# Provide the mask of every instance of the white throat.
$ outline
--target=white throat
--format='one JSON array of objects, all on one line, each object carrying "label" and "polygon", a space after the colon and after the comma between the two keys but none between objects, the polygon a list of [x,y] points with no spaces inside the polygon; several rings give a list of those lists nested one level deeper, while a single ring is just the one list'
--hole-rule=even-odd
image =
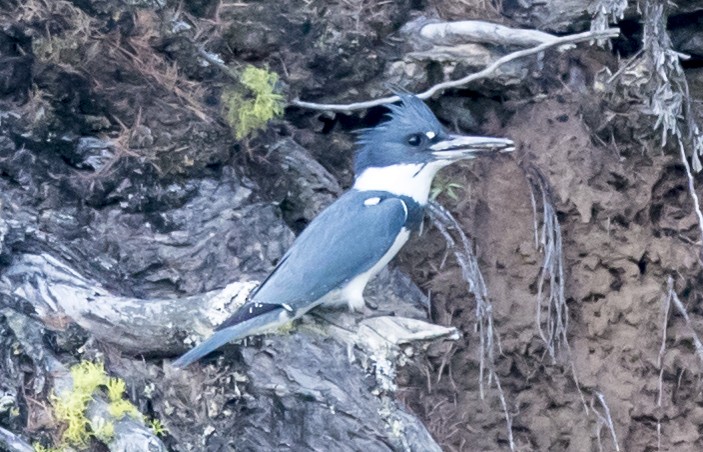
[{"label": "white throat", "polygon": [[434,177],[439,170],[452,162],[448,161],[435,161],[427,164],[398,164],[385,167],[375,167],[367,168],[356,177],[353,188],[360,191],[366,191],[377,190],[410,197],[420,204],[425,205],[428,200],[432,182]]}]

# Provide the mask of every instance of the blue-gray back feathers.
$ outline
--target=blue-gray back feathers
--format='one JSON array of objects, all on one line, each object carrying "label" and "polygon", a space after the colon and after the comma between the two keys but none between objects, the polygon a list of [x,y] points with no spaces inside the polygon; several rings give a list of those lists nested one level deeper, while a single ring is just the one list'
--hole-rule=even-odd
[{"label": "blue-gray back feathers", "polygon": [[[173,363],[174,367],[185,367],[228,342],[246,337],[298,317],[314,307],[322,297],[333,290],[343,287],[355,277],[367,271],[386,254],[403,228],[415,229],[422,216],[422,208],[411,199],[405,200],[386,192],[352,190],[346,193],[314,219],[298,238],[274,270],[250,296],[250,300],[221,325],[212,336]],[[364,203],[371,198],[379,198],[379,203]]]},{"label": "blue-gray back feathers", "polygon": [[402,200],[390,196],[371,206],[364,205],[364,201],[375,196],[373,192],[363,192],[352,190],[346,193],[314,219],[312,223],[304,230],[276,268],[255,293],[251,300],[263,303],[285,304],[295,311],[301,308],[310,309],[310,304],[334,289],[342,286],[356,276],[371,268],[390,248],[407,220]]}]

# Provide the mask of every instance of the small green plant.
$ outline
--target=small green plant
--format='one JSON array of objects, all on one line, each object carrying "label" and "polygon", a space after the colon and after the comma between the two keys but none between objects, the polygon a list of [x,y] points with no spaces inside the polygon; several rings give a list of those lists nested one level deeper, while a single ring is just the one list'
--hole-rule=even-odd
[{"label": "small green plant", "polygon": [[430,195],[430,200],[436,200],[439,195],[444,194],[454,201],[458,201],[459,197],[457,190],[461,190],[464,191],[464,187],[460,184],[452,182],[447,179],[441,178],[436,178],[431,190]]},{"label": "small green plant", "polygon": [[252,133],[263,128],[270,120],[283,113],[283,96],[275,92],[275,86],[278,80],[278,75],[274,72],[248,65],[241,73],[240,82],[249,92],[244,94],[240,87],[231,87],[225,90],[222,95],[222,100],[226,114],[226,120],[235,131],[236,139],[244,139]]},{"label": "small green plant", "polygon": [[148,424],[149,427],[153,433],[157,436],[163,436],[168,432],[167,428],[163,425],[159,419],[151,419]]}]

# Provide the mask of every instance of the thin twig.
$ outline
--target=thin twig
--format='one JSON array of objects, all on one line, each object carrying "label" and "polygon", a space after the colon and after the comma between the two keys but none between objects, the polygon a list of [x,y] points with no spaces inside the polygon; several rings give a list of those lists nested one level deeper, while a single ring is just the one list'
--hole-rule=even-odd
[{"label": "thin twig", "polygon": [[[459,79],[439,83],[416,95],[422,99],[427,99],[439,92],[452,88],[460,87],[474,81],[490,77],[502,66],[514,60],[539,53],[551,48],[559,46],[593,40],[618,37],[620,33],[619,28],[611,28],[599,31],[590,31],[556,38],[552,41],[508,54],[498,59],[482,70]],[[291,101],[291,105],[308,109],[341,112],[348,112],[365,109],[389,103],[400,101],[399,96],[390,96],[374,100],[344,104],[322,104],[304,101],[297,99]]]},{"label": "thin twig", "polygon": [[198,47],[197,50],[201,58],[202,58],[210,64],[218,68],[222,72],[234,81],[240,84],[240,80],[237,74],[230,68],[212,54],[207,52],[202,48]]}]

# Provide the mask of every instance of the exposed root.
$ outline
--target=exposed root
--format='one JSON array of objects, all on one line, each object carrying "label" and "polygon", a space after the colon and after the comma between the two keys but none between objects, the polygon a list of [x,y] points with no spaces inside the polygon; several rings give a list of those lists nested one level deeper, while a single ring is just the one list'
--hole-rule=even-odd
[{"label": "exposed root", "polygon": [[665,12],[668,2],[653,0],[648,0],[645,4],[644,13],[643,46],[644,52],[649,58],[654,84],[652,88],[648,108],[649,112],[657,117],[655,128],[661,127],[662,139],[662,147],[666,146],[667,138],[671,136],[676,139],[682,163],[686,171],[689,193],[697,219],[697,223],[701,240],[699,245],[703,245],[703,215],[695,189],[693,176],[687,159],[686,148],[690,149],[693,170],[699,172],[703,167],[699,158],[703,153],[703,134],[695,120],[688,84],[680,60],[689,57],[674,50],[666,27],[668,17]]},{"label": "exposed root", "polygon": [[[429,214],[433,224],[438,229],[445,239],[448,247],[453,253],[462,271],[462,276],[468,284],[468,291],[474,296],[476,304],[476,325],[479,336],[479,390],[481,399],[485,398],[485,384],[491,385],[495,380],[495,386],[506,420],[510,449],[515,450],[512,426],[512,419],[500,381],[495,369],[496,354],[501,352],[499,338],[494,329],[492,306],[484,279],[480,270],[477,259],[473,251],[473,245],[470,240],[462,230],[460,225],[450,212],[435,201],[430,201],[428,208]],[[451,231],[459,237],[459,243],[453,238]]]},{"label": "exposed root", "polygon": [[[591,408],[598,420],[598,427],[596,431],[598,440],[599,450],[603,451],[601,437],[601,431],[603,427],[607,427],[610,433],[614,449],[618,452],[620,451],[614,426],[610,411],[603,394],[599,392],[595,392],[591,400]],[[601,414],[595,406],[595,402],[596,398],[603,410]]]},{"label": "exposed root", "polygon": [[658,412],[657,419],[657,450],[661,450],[661,419],[662,415],[663,379],[664,368],[663,367],[663,361],[666,350],[666,346],[667,328],[672,297],[673,289],[673,278],[669,277],[668,282],[668,293],[664,299],[664,303],[662,327],[662,339],[657,361],[657,365],[659,369],[657,405]]},{"label": "exposed root", "polygon": [[[537,286],[536,321],[537,328],[551,358],[555,363],[560,352],[569,354],[569,346],[567,334],[569,315],[565,297],[563,255],[561,229],[556,214],[547,182],[544,177],[536,168],[530,167],[527,171],[528,179],[531,185],[533,205],[533,209],[537,208],[536,198],[541,198],[542,214],[542,230],[535,229],[536,244],[542,251],[544,255]],[[535,227],[538,227],[538,216],[535,209]]]},{"label": "exposed root", "polygon": [[673,278],[670,277],[668,283],[668,294],[675,307],[684,320],[687,327],[688,328],[694,343],[696,354],[703,365],[703,344],[693,326],[690,318],[684,305],[681,301],[673,288]]},{"label": "exposed root", "polygon": [[[542,250],[544,256],[537,284],[536,313],[536,323],[538,331],[554,364],[560,356],[570,367],[573,379],[586,412],[588,408],[571,354],[571,350],[568,340],[568,329],[569,313],[565,295],[565,280],[561,228],[558,221],[547,180],[536,167],[528,165],[524,167],[531,189],[531,197],[534,216],[535,236],[535,243],[538,249]],[[538,230],[537,198],[541,198],[542,214],[542,229]]]}]

